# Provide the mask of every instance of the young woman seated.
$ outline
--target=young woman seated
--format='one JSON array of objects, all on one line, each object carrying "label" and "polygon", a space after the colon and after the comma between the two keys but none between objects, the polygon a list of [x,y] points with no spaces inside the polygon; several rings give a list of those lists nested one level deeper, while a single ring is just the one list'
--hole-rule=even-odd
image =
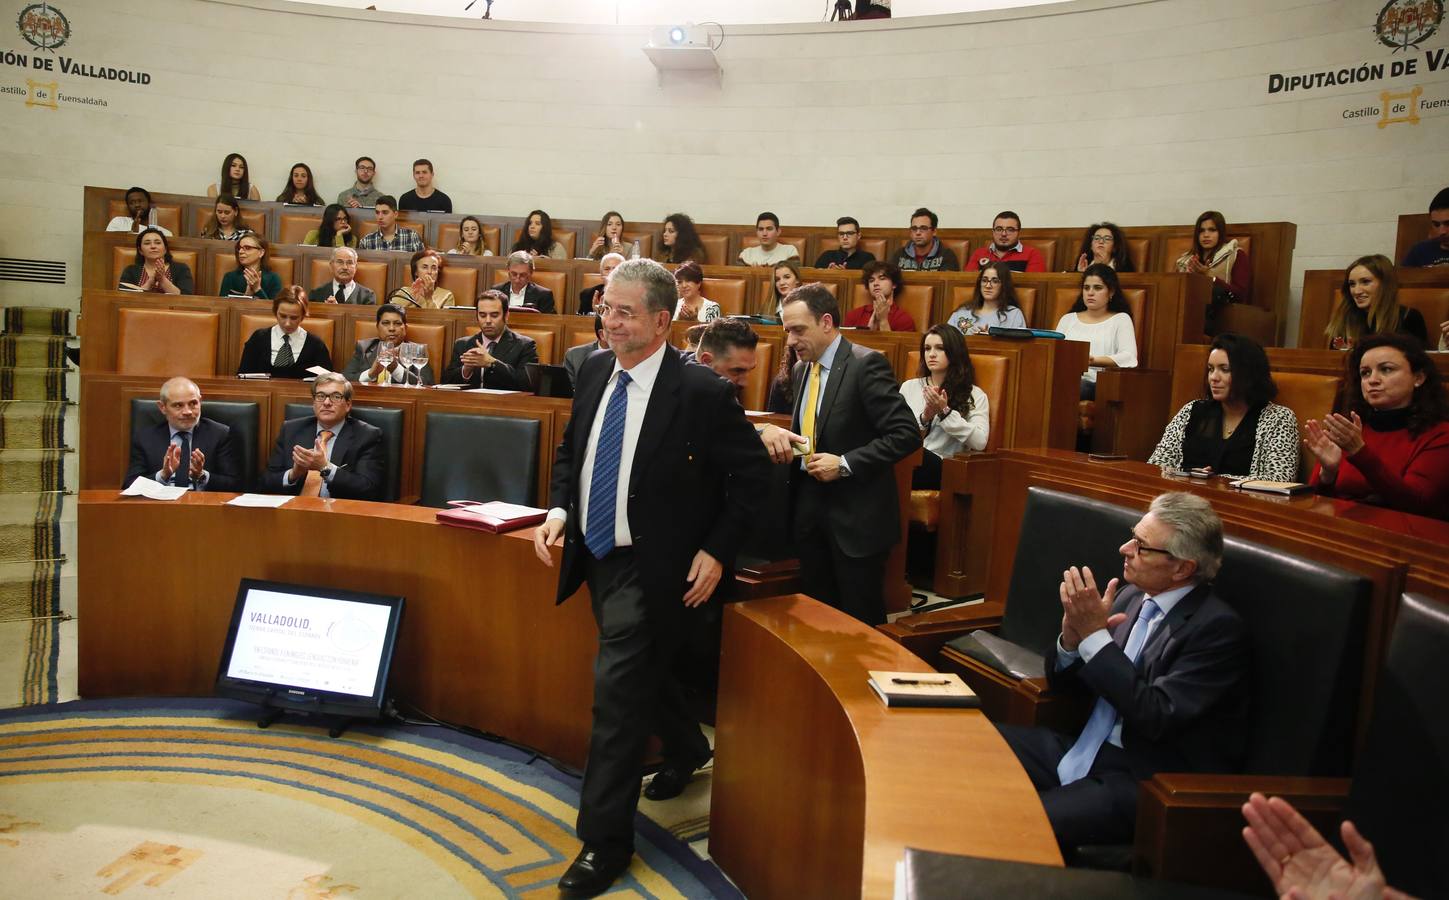
[{"label": "young woman seated", "polygon": [[485,242],[482,223],[475,217],[470,215],[462,218],[459,224],[459,241],[455,247],[447,251],[449,255],[488,256],[494,255]]},{"label": "young woman seated", "polygon": [[234,241],[251,232],[242,222],[239,201],[229,195],[220,195],[216,199],[212,221],[200,232],[200,237],[204,239]]},{"label": "young woman seated", "polygon": [[207,197],[214,198],[224,194],[247,200],[261,200],[260,193],[257,187],[249,181],[249,166],[245,158],[240,153],[230,153],[224,160],[218,181],[207,188]]},{"label": "young woman seated", "polygon": [[679,296],[674,315],[674,320],[707,323],[721,316],[720,305],[702,295],[702,289],[704,278],[701,268],[697,263],[691,261],[679,266],[674,273]]},{"label": "young woman seated", "polygon": [[956,328],[963,334],[985,334],[993,326],[1020,328],[1028,328],[1024,314],[1018,304],[1012,283],[1012,273],[1008,263],[1001,261],[991,261],[982,267],[974,288],[971,300],[956,309],[948,318],[948,324]]},{"label": "young woman seated", "polygon": [[276,202],[293,205],[322,206],[326,204],[316,189],[310,167],[304,163],[296,163],[292,168],[289,175],[287,186],[276,198]]},{"label": "young woman seated", "polygon": [[280,277],[270,270],[268,259],[269,253],[269,244],[266,239],[254,233],[249,233],[236,242],[234,251],[237,268],[225,274],[220,285],[219,294],[224,297],[240,295],[263,299],[273,299],[282,292],[282,283]]},{"label": "young woman seated", "polygon": [[332,370],[332,360],[325,344],[316,336],[301,328],[307,307],[305,293],[300,286],[292,285],[279,293],[272,303],[276,324],[255,330],[244,346],[237,374],[268,374],[274,378],[302,379],[309,376],[308,368],[317,367]]},{"label": "young woman seated", "polygon": [[554,240],[552,233],[552,222],[548,214],[541,210],[532,210],[527,218],[524,230],[512,246],[510,252],[524,251],[535,257],[542,256],[557,259],[568,259],[567,251],[561,242]]},{"label": "young woman seated", "polygon": [[1124,236],[1120,228],[1110,221],[1090,225],[1085,231],[1079,249],[1075,271],[1084,272],[1088,266],[1094,263],[1106,264],[1118,272],[1135,272],[1135,267],[1129,255]]},{"label": "young woman seated", "polygon": [[974,382],[974,369],[964,338],[959,330],[949,325],[935,325],[921,337],[918,376],[902,383],[900,391],[916,418],[926,452],[913,476],[913,490],[939,490],[941,482],[941,460],[965,451],[982,451],[986,446],[989,434],[989,399]]},{"label": "young woman seated", "polygon": [[330,247],[339,247],[343,246],[356,248],[358,240],[353,222],[346,208],[339,204],[330,204],[324,210],[319,228],[308,231],[303,240],[303,245]]},{"label": "young woman seated", "polygon": [[1059,319],[1055,330],[1064,333],[1066,339],[1089,342],[1089,367],[1082,377],[1080,395],[1083,400],[1094,400],[1097,374],[1101,368],[1133,368],[1137,366],[1137,350],[1135,333],[1127,302],[1121,291],[1116,272],[1106,264],[1094,263],[1088,267],[1083,275],[1079,297],[1069,312]]},{"label": "young woman seated", "polygon": [[165,234],[159,228],[147,227],[136,236],[136,252],[133,264],[125,267],[119,276],[120,285],[133,285],[144,291],[177,295],[194,293],[193,275],[186,264],[173,261]]},{"label": "young woman seated", "polygon": [[1427,326],[1419,310],[1399,305],[1396,273],[1392,261],[1382,255],[1369,255],[1358,258],[1346,268],[1339,301],[1325,330],[1329,349],[1350,350],[1363,336],[1382,333],[1405,333],[1417,338],[1423,346],[1428,346]]}]

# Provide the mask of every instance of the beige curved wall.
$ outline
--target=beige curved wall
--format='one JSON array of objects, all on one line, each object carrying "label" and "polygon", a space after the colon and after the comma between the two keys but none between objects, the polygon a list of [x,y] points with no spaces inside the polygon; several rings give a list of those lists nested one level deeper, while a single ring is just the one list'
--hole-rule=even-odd
[{"label": "beige curved wall", "polygon": [[[1028,226],[1082,224],[1103,217],[1130,224],[1184,223],[1209,206],[1236,220],[1290,220],[1299,224],[1296,270],[1337,266],[1364,252],[1391,252],[1396,214],[1423,209],[1449,173],[1446,69],[1427,70],[1446,44],[1443,29],[1419,48],[1394,52],[1373,36],[1381,0],[1164,0],[1136,3],[1085,0],[1042,7],[877,24],[733,27],[718,54],[724,77],[666,75],[662,85],[641,50],[647,30],[630,26],[557,26],[415,17],[257,0],[63,0],[73,33],[48,72],[1,64],[0,255],[64,259],[78,266],[81,186],[142,184],[157,190],[202,192],[229,150],[244,152],[266,197],[275,196],[292,161],[306,160],[329,195],[349,184],[352,159],[364,152],[378,159],[383,189],[402,192],[413,157],[430,156],[458,209],[520,215],[538,205],[561,217],[593,217],[611,206],[637,220],[683,209],[702,221],[747,221],[766,207],[790,222],[825,223],[849,213],[870,225],[904,225],[911,209],[925,203],[940,213],[943,226],[985,226],[999,208],[1016,208]],[[1357,68],[1383,65],[1382,80],[1270,93],[1270,77]],[[1420,88],[1418,122],[1378,125],[1381,115],[1348,116],[1380,104],[1380,91]],[[139,85],[61,73],[61,59],[146,72],[151,82]],[[62,291],[0,283],[0,301],[77,300],[79,272]],[[58,84],[57,109],[26,105],[27,79]],[[8,23],[0,51],[37,56]],[[1392,65],[1411,59],[1418,71],[1393,77]]]}]

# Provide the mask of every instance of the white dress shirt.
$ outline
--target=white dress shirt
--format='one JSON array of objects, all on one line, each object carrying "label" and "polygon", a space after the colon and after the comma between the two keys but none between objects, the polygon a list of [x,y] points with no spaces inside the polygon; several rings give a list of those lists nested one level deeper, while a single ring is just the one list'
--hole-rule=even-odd
[{"label": "white dress shirt", "polygon": [[526,305],[526,296],[527,284],[523,290],[515,292],[510,289],[509,300],[510,307],[517,307]]},{"label": "white dress shirt", "polygon": [[[355,280],[343,286],[343,302],[350,302],[352,297],[356,291],[357,285]],[[330,290],[328,296],[335,298],[340,283],[334,279],[331,284]]]},{"label": "white dress shirt", "polygon": [[[278,324],[271,327],[270,362],[275,365],[277,355],[281,349],[284,333]],[[307,334],[303,328],[299,326],[289,337],[289,344],[292,350],[294,361],[300,358],[300,354]]]},{"label": "white dress shirt", "polygon": [[[631,380],[627,390],[627,405],[618,476],[615,512],[615,547],[630,547],[633,539],[628,520],[628,497],[633,458],[654,383],[657,378],[667,344],[663,344],[648,357],[628,370]],[[610,400],[619,383],[618,375],[623,369],[616,357],[613,369],[594,416],[587,442],[580,477],[578,507],[580,514],[580,532],[586,534],[588,501],[594,459],[604,418]],[[566,521],[566,509],[553,508],[547,518]]]}]

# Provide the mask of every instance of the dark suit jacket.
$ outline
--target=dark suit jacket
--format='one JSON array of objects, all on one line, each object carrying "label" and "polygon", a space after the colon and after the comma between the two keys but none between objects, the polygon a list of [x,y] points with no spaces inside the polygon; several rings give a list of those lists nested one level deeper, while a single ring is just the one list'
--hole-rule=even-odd
[{"label": "dark suit jacket", "polygon": [[492,389],[530,391],[531,386],[526,369],[526,364],[538,362],[536,343],[533,339],[506,328],[491,351],[496,362],[485,370],[474,370],[470,378],[464,379],[462,372],[462,354],[472,347],[481,346],[480,333],[455,341],[449,363],[443,377],[443,384],[465,384],[471,388],[483,387]]},{"label": "dark suit jacket", "polygon": [[308,333],[299,353],[294,345],[294,363],[290,366],[274,369],[271,364],[270,336],[271,326],[255,330],[244,345],[237,373],[269,373],[274,378],[289,378],[298,379],[309,377],[308,367],[319,366],[332,371],[333,366],[331,358],[326,347],[316,335]]},{"label": "dark suit jacket", "polygon": [[[900,539],[900,517],[893,465],[923,444],[915,419],[900,392],[891,364],[883,355],[841,338],[816,419],[816,445],[812,451],[845,456],[852,474],[830,483],[821,483],[801,470],[797,459],[791,463],[793,533],[800,538],[816,528],[828,528],[846,555],[859,558],[885,552]],[[806,397],[803,382],[809,364],[801,360],[792,371],[796,399],[793,426],[798,431],[801,405]]]},{"label": "dark suit jacket", "polygon": [[579,295],[579,303],[577,311],[578,315],[593,315],[595,302],[602,292],[603,285],[601,284],[582,290]]},{"label": "dark suit jacket", "polygon": [[1244,754],[1247,728],[1247,682],[1250,672],[1250,648],[1244,623],[1235,611],[1214,594],[1210,585],[1201,584],[1179,601],[1154,630],[1140,653],[1138,668],[1127,658],[1124,648],[1145,596],[1139,588],[1129,584],[1115,596],[1112,612],[1125,612],[1128,618],[1111,631],[1113,640],[1085,664],[1079,660],[1068,668],[1057,672],[1055,652],[1049,654],[1046,667],[1051,688],[1064,690],[1081,689],[1108,699],[1122,716],[1122,745],[1132,761],[1136,778],[1143,779],[1158,771],[1222,772],[1235,770]]},{"label": "dark suit jacket", "polygon": [[[349,415],[344,426],[334,439],[329,461],[339,467],[328,486],[330,497],[342,499],[379,500],[383,493],[386,464],[382,433],[380,429]],[[315,443],[318,423],[314,415],[285,421],[270,458],[263,481],[266,492],[284,494],[299,494],[302,480],[288,486],[282,485],[283,476],[292,468],[292,448],[298,445],[311,448]]]},{"label": "dark suit jacket", "polygon": [[[202,416],[192,430],[192,449],[201,451],[206,457],[204,468],[211,474],[204,490],[220,492],[243,491],[244,481],[241,471],[241,454],[231,434],[229,426]],[[153,477],[160,470],[162,461],[171,441],[169,424],[164,421],[133,435],[130,456],[130,465],[121,488],[128,487],[138,476]]]},{"label": "dark suit jacket", "polygon": [[[348,303],[358,305],[375,305],[377,301],[375,292],[364,285],[354,282],[355,288],[349,296]],[[309,301],[324,303],[332,296],[332,281],[330,279],[307,293]]]},{"label": "dark suit jacket", "polygon": [[578,372],[585,360],[592,354],[600,349],[597,340],[572,348],[565,353],[563,364],[573,385],[577,385]]},{"label": "dark suit jacket", "polygon": [[[361,375],[372,367],[376,359],[380,338],[374,338],[356,342],[353,356],[343,373],[348,380],[354,382],[360,382]],[[436,383],[434,372],[430,362],[422,368],[422,384],[429,385]]]},{"label": "dark suit jacket", "polygon": [[[525,291],[525,305],[532,307],[543,313],[555,313],[555,300],[551,290],[534,283],[530,282]],[[499,285],[495,285],[492,289],[501,293],[506,297],[510,296],[511,286],[507,281]]]},{"label": "dark suit jacket", "polygon": [[[770,466],[767,453],[736,400],[734,387],[705,367],[684,365],[673,347],[667,347],[649,399],[632,462],[627,507],[636,565],[647,603],[663,619],[680,614],[689,566],[700,548],[721,562],[727,574],[768,485]],[[551,485],[551,506],[566,509],[568,516],[557,597],[559,604],[573,594],[585,580],[587,549],[580,529],[579,484],[589,436],[616,359],[612,353],[590,355],[581,368],[570,419],[556,453]]]}]

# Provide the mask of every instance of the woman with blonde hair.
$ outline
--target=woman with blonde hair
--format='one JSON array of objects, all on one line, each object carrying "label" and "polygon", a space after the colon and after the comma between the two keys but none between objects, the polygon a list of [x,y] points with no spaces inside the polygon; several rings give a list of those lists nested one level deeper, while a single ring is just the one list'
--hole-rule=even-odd
[{"label": "woman with blonde hair", "polygon": [[1350,350],[1366,335],[1400,332],[1416,337],[1422,345],[1428,346],[1427,327],[1420,311],[1399,305],[1397,294],[1398,287],[1394,264],[1386,256],[1376,254],[1359,257],[1347,267],[1341,287],[1341,299],[1335,308],[1325,332],[1330,349]]},{"label": "woman with blonde hair", "polygon": [[455,247],[446,252],[451,255],[492,256],[492,252],[486,245],[483,234],[483,227],[481,221],[472,215],[461,218],[459,225],[459,241]]}]

